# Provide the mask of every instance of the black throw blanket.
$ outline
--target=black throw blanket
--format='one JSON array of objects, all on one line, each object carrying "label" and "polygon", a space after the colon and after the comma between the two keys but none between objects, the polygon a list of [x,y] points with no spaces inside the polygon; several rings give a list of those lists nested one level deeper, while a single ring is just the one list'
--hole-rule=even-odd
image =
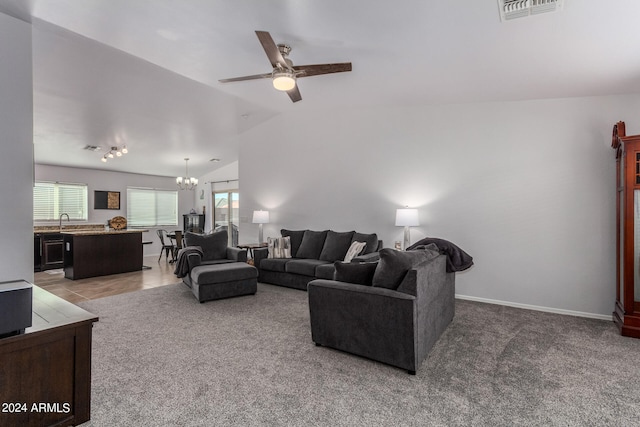
[{"label": "black throw blanket", "polygon": [[424,238],[407,248],[406,250],[417,250],[424,249],[425,246],[432,243],[437,246],[441,254],[447,255],[447,272],[454,272],[463,271],[469,268],[473,265],[473,258],[453,243],[443,239],[435,238]]},{"label": "black throw blanket", "polygon": [[188,275],[189,273],[188,255],[194,253],[198,253],[202,258],[203,252],[200,246],[188,246],[179,250],[175,267],[174,273],[178,278],[182,278]]}]

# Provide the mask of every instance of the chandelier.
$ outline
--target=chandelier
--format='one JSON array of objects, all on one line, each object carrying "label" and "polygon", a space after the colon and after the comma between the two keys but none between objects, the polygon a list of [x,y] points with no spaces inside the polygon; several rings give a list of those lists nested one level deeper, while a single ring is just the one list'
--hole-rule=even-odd
[{"label": "chandelier", "polygon": [[186,172],[184,177],[177,177],[176,182],[178,186],[181,190],[194,190],[198,183],[197,179],[193,177],[189,177],[188,168],[188,162],[189,158],[185,158],[186,167],[185,165]]},{"label": "chandelier", "polygon": [[120,157],[124,154],[127,154],[128,152],[126,145],[121,146],[123,147],[114,146],[110,147],[110,149],[101,159],[102,162],[106,162],[109,160],[107,159],[112,159],[115,157]]}]

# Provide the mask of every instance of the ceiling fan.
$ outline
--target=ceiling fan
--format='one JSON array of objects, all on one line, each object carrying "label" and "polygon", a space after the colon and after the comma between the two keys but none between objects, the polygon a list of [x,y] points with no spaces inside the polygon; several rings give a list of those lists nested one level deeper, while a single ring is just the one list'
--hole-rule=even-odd
[{"label": "ceiling fan", "polygon": [[255,31],[258,38],[273,68],[271,73],[253,75],[219,80],[220,83],[225,83],[266,78],[271,78],[274,86],[278,90],[287,92],[292,102],[297,102],[301,100],[301,95],[296,82],[297,78],[314,76],[326,74],[352,71],[352,66],[351,62],[341,63],[321,64],[294,66],[292,61],[287,57],[291,50],[290,46],[283,44],[276,44],[268,31]]}]

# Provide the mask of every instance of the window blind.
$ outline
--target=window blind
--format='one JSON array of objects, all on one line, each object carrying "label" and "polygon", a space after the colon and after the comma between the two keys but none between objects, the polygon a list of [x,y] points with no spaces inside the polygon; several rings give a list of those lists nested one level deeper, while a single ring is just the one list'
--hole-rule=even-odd
[{"label": "window blind", "polygon": [[127,221],[129,226],[136,227],[178,226],[178,192],[173,190],[163,190],[139,188],[131,187],[127,189]]},{"label": "window blind", "polygon": [[33,217],[35,221],[58,220],[61,214],[65,213],[69,215],[70,220],[88,220],[88,192],[86,184],[59,183],[47,182],[36,182],[33,189],[34,207]]}]

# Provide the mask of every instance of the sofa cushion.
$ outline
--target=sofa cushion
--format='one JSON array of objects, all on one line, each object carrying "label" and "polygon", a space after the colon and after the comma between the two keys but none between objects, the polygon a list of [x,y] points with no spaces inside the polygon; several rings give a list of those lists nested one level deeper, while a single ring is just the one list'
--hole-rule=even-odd
[{"label": "sofa cushion", "polygon": [[281,229],[281,237],[290,237],[291,253],[292,257],[297,257],[297,252],[299,248],[306,230],[293,230]]},{"label": "sofa cushion", "polygon": [[[429,259],[434,256],[431,250],[415,251],[406,252],[388,248],[384,248],[379,251],[380,255],[380,259],[374,275],[372,283],[374,287],[381,287],[396,290],[402,281],[409,269]],[[437,252],[435,256],[440,255]]]},{"label": "sofa cushion", "polygon": [[327,233],[322,250],[320,254],[319,259],[332,262],[339,260],[343,260],[351,244],[352,237],[355,232],[354,231],[346,232],[337,232],[330,230]]},{"label": "sofa cushion", "polygon": [[261,270],[265,270],[279,272],[286,272],[285,267],[287,263],[292,259],[278,258],[267,258],[261,260],[259,266]]},{"label": "sofa cushion", "polygon": [[377,267],[377,263],[347,263],[338,261],[334,263],[335,269],[335,280],[337,281],[370,286],[372,285],[373,277]]},{"label": "sofa cushion", "polygon": [[291,258],[290,236],[278,238],[267,238],[268,248],[268,258]]},{"label": "sofa cushion", "polygon": [[361,254],[367,254],[372,253],[377,251],[378,247],[378,242],[379,242],[377,234],[373,233],[374,234],[366,234],[355,232],[352,238],[352,242],[356,241],[361,242],[365,242],[366,246],[364,250]]},{"label": "sofa cushion", "polygon": [[288,273],[298,274],[308,276],[315,277],[315,273],[316,267],[320,265],[327,264],[327,261],[320,260],[316,259],[291,259],[286,263],[285,267],[285,271]]},{"label": "sofa cushion", "polygon": [[353,258],[361,254],[365,248],[367,243],[363,242],[359,242],[355,241],[353,242],[352,242],[344,258],[344,262],[351,262]]},{"label": "sofa cushion", "polygon": [[315,277],[318,279],[334,280],[335,268],[334,264],[330,263],[329,263],[327,264],[318,265],[315,270]]},{"label": "sofa cushion", "polygon": [[184,238],[186,242],[186,246],[198,246],[202,248],[203,253],[202,260],[205,261],[223,259],[227,259],[227,249],[228,235],[226,230],[215,232],[209,234],[203,235],[190,232],[185,233]]},{"label": "sofa cushion", "polygon": [[302,241],[296,255],[296,258],[311,259],[319,260],[320,255],[327,235],[327,231],[316,231],[306,230],[302,239]]},{"label": "sofa cushion", "polygon": [[231,259],[224,258],[226,259],[220,259],[212,260],[202,261],[200,265],[214,265],[218,264],[233,263],[238,261]]}]

